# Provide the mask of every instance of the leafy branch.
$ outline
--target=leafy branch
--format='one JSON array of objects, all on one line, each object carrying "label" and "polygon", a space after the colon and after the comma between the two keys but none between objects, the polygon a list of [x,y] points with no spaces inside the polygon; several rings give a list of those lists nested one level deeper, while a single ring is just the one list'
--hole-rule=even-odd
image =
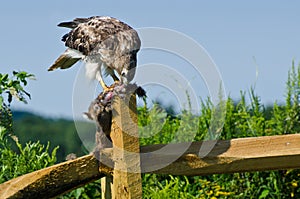
[{"label": "leafy branch", "polygon": [[[16,99],[25,103],[27,103],[26,98],[27,96],[30,100],[30,94],[24,90],[23,86],[27,86],[27,80],[30,79],[34,79],[34,75],[28,73],[23,71],[19,72],[13,71],[12,78],[11,76],[10,78],[8,74],[1,74],[0,72],[0,127],[4,128],[8,134],[13,132],[12,131],[12,123],[13,123],[12,119],[12,115],[11,111],[9,107],[11,102],[12,102],[13,97]],[[7,98],[8,104],[6,103],[5,102],[4,94],[7,94]]]},{"label": "leafy branch", "polygon": [[34,75],[23,71],[18,72],[14,71],[13,70],[13,74],[10,78],[8,74],[2,74],[0,73],[0,110],[7,105],[4,101],[4,94],[5,92],[8,96],[7,95],[8,106],[12,101],[13,96],[16,99],[25,103],[27,103],[26,97],[31,98],[30,94],[26,91],[24,90],[23,86],[26,86],[27,84],[28,79],[35,79]]}]

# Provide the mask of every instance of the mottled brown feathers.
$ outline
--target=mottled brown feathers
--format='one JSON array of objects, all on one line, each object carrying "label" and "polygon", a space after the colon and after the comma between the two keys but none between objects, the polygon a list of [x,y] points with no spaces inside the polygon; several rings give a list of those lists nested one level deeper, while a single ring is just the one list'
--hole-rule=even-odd
[{"label": "mottled brown feathers", "polygon": [[87,64],[86,66],[97,64],[97,70],[91,69],[87,66],[87,74],[94,73],[88,77],[97,78],[103,88],[105,87],[102,76],[101,70],[101,66],[104,66],[105,71],[112,71],[109,74],[116,78],[113,71],[117,71],[121,82],[127,83],[131,81],[135,74],[135,70],[137,63],[137,53],[141,47],[141,42],[137,32],[133,28],[117,19],[110,17],[105,17],[95,16],[97,17],[83,18],[77,18],[70,22],[63,22],[57,25],[63,27],[71,28],[70,32],[63,36],[62,40],[68,48],[66,52],[58,58],[54,65],[49,68],[50,71],[59,68],[69,68],[80,59],[84,60]]},{"label": "mottled brown feathers", "polygon": [[90,18],[77,18],[73,20],[75,21],[69,22],[64,22],[59,24],[59,26],[68,27],[72,29],[65,39],[65,45],[70,48],[75,49],[81,52],[85,55],[89,55],[95,47],[103,42],[109,38],[117,35],[121,31],[127,31],[134,30],[130,26],[114,18],[108,17],[92,17]]}]

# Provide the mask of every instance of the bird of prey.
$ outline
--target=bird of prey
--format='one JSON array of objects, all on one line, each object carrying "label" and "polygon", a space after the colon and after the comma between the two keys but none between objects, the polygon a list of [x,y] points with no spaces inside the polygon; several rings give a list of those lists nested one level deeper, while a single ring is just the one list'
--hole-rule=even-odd
[{"label": "bird of prey", "polygon": [[[62,41],[65,42],[67,49],[55,62],[48,70],[49,72],[58,68],[65,69],[70,67],[78,61],[83,60],[86,64],[86,75],[91,79],[95,79],[99,81],[104,90],[107,90],[108,88],[103,80],[101,69],[104,69],[105,75],[111,75],[115,82],[119,81],[122,83],[127,84],[134,78],[136,65],[137,65],[137,52],[139,51],[141,43],[140,39],[136,31],[128,25],[115,18],[103,16],[96,16],[88,18],[77,18],[70,22],[63,22],[57,25],[60,27],[64,27],[71,28],[71,31],[67,34],[63,36]],[[119,77],[118,78],[114,71],[116,71]]]}]

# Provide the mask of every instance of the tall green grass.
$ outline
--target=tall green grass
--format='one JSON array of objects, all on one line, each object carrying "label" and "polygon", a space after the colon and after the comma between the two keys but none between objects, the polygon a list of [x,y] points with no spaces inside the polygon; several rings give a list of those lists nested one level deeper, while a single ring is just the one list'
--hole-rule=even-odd
[{"label": "tall green grass", "polygon": [[[190,177],[180,176],[153,175],[143,174],[143,185],[144,197],[157,199],[162,198],[279,198],[300,198],[300,190],[299,186],[300,170],[285,170],[281,171],[253,172]],[[251,88],[249,92],[241,92],[240,100],[234,101],[230,96],[226,101],[226,114],[223,127],[217,139],[227,139],[248,137],[278,135],[299,133],[300,127],[300,67],[295,67],[293,62],[286,84],[285,103],[279,104],[275,101],[273,105],[266,106],[262,104],[259,96],[255,94],[255,90]],[[183,112],[180,116],[176,117],[168,116],[160,130],[150,138],[141,138],[141,144],[144,145],[172,142],[178,130],[182,135],[180,141],[191,140],[188,137],[191,130],[196,131],[193,141],[199,141],[204,139],[208,132],[214,108],[212,102],[208,99],[202,103],[201,112],[200,116],[194,116],[187,112]],[[153,106],[153,110],[148,110],[144,107],[139,109],[139,124],[141,125],[150,123],[155,120],[158,115],[157,107]],[[142,137],[144,132],[141,131]]]},{"label": "tall green grass", "polygon": [[[300,190],[299,186],[300,170],[285,170],[281,171],[249,172],[242,173],[210,175],[208,176],[192,176],[194,177],[148,174],[142,174],[143,194],[143,198],[160,199],[185,198],[189,199],[202,198],[200,199],[213,198],[273,198],[277,199],[294,198],[300,198]],[[241,92],[240,100],[235,101],[230,97],[225,101],[222,107],[226,113],[225,118],[220,117],[220,121],[214,121],[223,124],[222,129],[218,129],[217,139],[228,139],[259,136],[266,136],[298,133],[300,126],[300,67],[295,67],[294,62],[289,72],[286,84],[285,103],[279,104],[275,101],[273,105],[266,106],[261,102],[260,97],[256,95],[255,90],[251,88],[249,92]],[[216,109],[211,101],[208,99],[202,101],[201,112],[199,115],[194,115],[187,111],[183,111],[181,115],[175,116],[167,113],[163,108],[158,105],[154,105],[150,110],[146,105],[138,108],[138,121],[141,145],[149,145],[154,144],[204,140],[210,132],[211,121],[213,114],[217,114]],[[67,198],[81,198],[80,195],[71,192]],[[89,194],[90,188],[88,184],[85,188],[81,188],[82,193],[86,189]],[[95,187],[93,183],[93,190],[97,189],[100,190],[100,185]],[[91,198],[91,195],[82,198]]]}]

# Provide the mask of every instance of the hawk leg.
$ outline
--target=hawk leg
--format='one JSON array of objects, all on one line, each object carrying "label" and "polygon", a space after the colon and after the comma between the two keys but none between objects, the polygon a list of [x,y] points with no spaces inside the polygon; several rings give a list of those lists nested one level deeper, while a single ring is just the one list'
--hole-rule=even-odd
[{"label": "hawk leg", "polygon": [[114,81],[114,82],[118,82],[119,80],[119,79],[115,74],[114,72],[112,75],[111,75]]},{"label": "hawk leg", "polygon": [[114,70],[108,67],[105,68],[105,72],[108,76],[108,73],[113,79],[115,83],[119,81],[119,79],[115,74]]},{"label": "hawk leg", "polygon": [[100,84],[103,89],[104,93],[105,92],[110,90],[107,86],[101,76],[101,79],[99,81]]},{"label": "hawk leg", "polygon": [[100,70],[96,72],[96,78],[99,82],[104,91],[104,92],[109,90],[109,89],[105,83],[102,77],[101,70]]}]

